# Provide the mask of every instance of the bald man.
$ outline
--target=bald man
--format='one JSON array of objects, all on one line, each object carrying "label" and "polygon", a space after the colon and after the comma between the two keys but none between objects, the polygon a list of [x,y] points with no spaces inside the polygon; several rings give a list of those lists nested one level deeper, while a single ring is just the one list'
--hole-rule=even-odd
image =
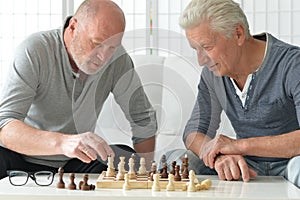
[{"label": "bald man", "polygon": [[[148,159],[152,160],[155,143],[155,135],[157,128],[156,115],[142,87],[140,80],[135,71],[131,59],[122,46],[121,42],[125,28],[125,18],[123,12],[114,2],[107,0],[86,0],[79,7],[74,16],[67,18],[63,28],[33,34],[26,39],[16,50],[12,64],[9,69],[9,78],[4,84],[0,98],[0,139],[2,144],[0,148],[0,178],[6,177],[6,170],[36,171],[45,170],[56,170],[62,166],[66,172],[89,173],[99,173],[106,169],[106,161],[108,156],[130,156],[134,151]],[[106,141],[94,133],[97,118],[105,101],[110,93],[113,93],[115,100],[121,107],[132,128],[132,140],[134,149],[123,145],[108,145]]]}]

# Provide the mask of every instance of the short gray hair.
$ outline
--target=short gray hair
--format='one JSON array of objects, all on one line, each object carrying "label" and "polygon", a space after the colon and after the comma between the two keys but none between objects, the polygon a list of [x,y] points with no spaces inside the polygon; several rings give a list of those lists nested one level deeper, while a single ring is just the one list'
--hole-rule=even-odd
[{"label": "short gray hair", "polygon": [[249,25],[246,17],[243,11],[240,7],[239,4],[231,0],[192,0],[185,9],[179,19],[179,24],[184,30],[188,29],[193,28],[204,22],[209,22],[211,27],[213,31],[215,31],[219,33],[223,33],[226,37],[231,38],[236,25],[240,24],[244,27],[245,31],[246,38],[250,37]]}]

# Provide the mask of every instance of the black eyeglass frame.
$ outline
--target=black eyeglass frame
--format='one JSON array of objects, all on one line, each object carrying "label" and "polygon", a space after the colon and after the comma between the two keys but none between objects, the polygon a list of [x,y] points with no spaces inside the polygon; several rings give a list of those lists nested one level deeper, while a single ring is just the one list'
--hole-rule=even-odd
[{"label": "black eyeglass frame", "polygon": [[[45,171],[40,171],[28,172],[20,170],[7,170],[7,175],[9,176],[9,180],[11,184],[11,185],[16,186],[23,186],[27,184],[29,177],[39,186],[48,186],[52,184],[54,180],[54,178],[55,172],[51,171],[43,170]],[[23,184],[17,184],[13,183],[13,181],[11,179],[12,175],[13,177],[12,173],[17,173],[15,172],[19,172],[27,175],[26,180]],[[49,174],[51,178],[51,182],[50,180],[49,184],[39,184],[36,180],[36,174],[38,173],[49,173]]]}]

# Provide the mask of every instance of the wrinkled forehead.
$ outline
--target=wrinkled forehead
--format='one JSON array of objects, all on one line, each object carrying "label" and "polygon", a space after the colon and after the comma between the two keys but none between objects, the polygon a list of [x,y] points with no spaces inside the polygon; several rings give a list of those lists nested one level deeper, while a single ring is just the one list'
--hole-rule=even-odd
[{"label": "wrinkled forehead", "polygon": [[192,46],[198,45],[202,46],[204,44],[212,43],[216,40],[217,34],[216,32],[212,31],[208,24],[204,23],[196,26],[192,28],[186,29],[185,34],[186,32],[186,36],[189,42]]},{"label": "wrinkled forehead", "polygon": [[86,36],[90,40],[96,43],[107,43],[116,44],[114,45],[120,44],[124,33],[122,28],[119,28],[109,27],[105,24],[102,25],[98,23],[95,23],[95,25],[88,25],[84,27],[81,27]]}]

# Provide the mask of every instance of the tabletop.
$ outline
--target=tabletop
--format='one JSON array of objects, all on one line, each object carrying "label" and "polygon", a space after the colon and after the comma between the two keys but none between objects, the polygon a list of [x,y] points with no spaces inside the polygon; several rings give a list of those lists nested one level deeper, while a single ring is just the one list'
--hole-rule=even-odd
[{"label": "tabletop", "polygon": [[[217,176],[197,176],[198,180],[211,179],[213,184],[209,190],[203,190],[195,192],[179,191],[168,192],[163,189],[161,191],[155,192],[150,189],[134,189],[130,190],[116,189],[107,189],[97,188],[93,191],[89,191],[62,189],[55,188],[58,181],[58,176],[56,175],[53,184],[49,186],[38,186],[31,180],[24,186],[12,186],[7,178],[0,180],[0,199],[11,200],[38,200],[36,199],[48,200],[52,199],[59,200],[92,200],[96,199],[111,200],[116,200],[143,199],[175,199],[179,200],[184,199],[246,199],[270,199],[274,200],[283,199],[300,199],[300,190],[282,177],[264,176],[258,177],[246,183],[241,181],[220,181]],[[89,174],[89,178],[88,183],[96,185],[96,181],[99,175],[95,174]],[[83,174],[75,174],[75,183],[78,184],[83,179]],[[67,175],[65,175],[63,179],[67,187],[69,181]]]}]

